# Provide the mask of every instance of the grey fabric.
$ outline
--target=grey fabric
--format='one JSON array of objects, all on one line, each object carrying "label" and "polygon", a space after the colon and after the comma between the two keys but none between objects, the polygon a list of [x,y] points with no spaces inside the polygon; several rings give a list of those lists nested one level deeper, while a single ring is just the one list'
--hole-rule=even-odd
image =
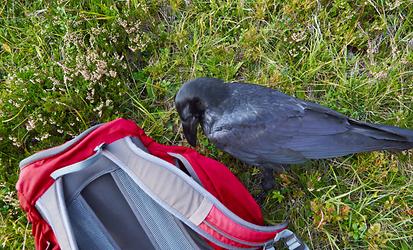
[{"label": "grey fabric", "polygon": [[108,250],[112,250],[119,249],[113,241],[113,240],[95,215],[92,210],[84,200],[82,196],[78,196],[71,204],[68,208],[69,214],[71,218],[72,227],[76,238],[79,249],[90,250],[99,250],[103,249]]},{"label": "grey fabric", "polygon": [[19,167],[22,168],[27,165],[38,160],[55,155],[64,151],[83,138],[94,130],[101,126],[103,124],[99,124],[94,126],[93,126],[83,132],[71,140],[59,146],[55,147],[45,150],[42,151],[32,155],[24,159],[19,163]]},{"label": "grey fabric", "polygon": [[175,153],[171,153],[169,152],[168,154],[173,157],[180,161],[192,178],[197,182],[202,185],[202,184],[199,178],[191,165],[186,158],[179,154]]},{"label": "grey fabric", "polygon": [[[109,145],[102,153],[120,167],[124,169],[134,180],[139,185],[144,185],[144,183],[137,179],[139,173],[133,172],[134,168],[119,160],[119,157],[128,161],[134,158],[143,159],[150,162],[150,165],[153,165],[163,169],[163,172],[167,172],[172,173],[185,183],[191,186],[191,188],[204,197],[218,208],[223,213],[234,221],[245,227],[262,232],[272,232],[283,228],[287,226],[287,222],[282,223],[271,226],[262,226],[254,224],[242,219],[227,208],[211,194],[207,191],[195,181],[173,165],[159,158],[144,152],[135,146],[131,141],[130,137],[126,137]],[[164,202],[161,197],[153,197],[153,199],[157,199],[160,204]],[[140,187],[146,192],[152,192],[151,188]],[[179,187],[171,186],[171,190],[183,190]],[[170,211],[171,213],[175,213],[177,211]],[[131,150],[133,154],[129,154]],[[149,177],[152,173],[148,173]],[[175,216],[180,217],[176,213]]]},{"label": "grey fabric", "polygon": [[183,232],[175,220],[174,216],[161,207],[150,197],[137,186],[135,182],[122,170],[118,170],[113,173],[114,179],[118,185],[118,186],[129,202],[135,213],[142,220],[141,224],[144,224],[153,236],[160,250],[161,249],[199,249],[190,236]]},{"label": "grey fabric", "polygon": [[77,162],[73,164],[56,170],[50,174],[51,177],[56,180],[58,178],[64,175],[71,173],[80,171],[88,167],[94,163],[100,158],[100,154],[102,149],[99,147],[96,153],[93,155],[82,161]]},{"label": "grey fabric", "polygon": [[64,198],[63,184],[63,180],[64,179],[60,178],[56,180],[56,192],[58,203],[58,205],[61,217],[62,222],[66,232],[68,233],[68,239],[72,250],[77,250],[77,247],[75,237],[73,236],[73,232],[71,226],[67,209]]},{"label": "grey fabric", "polygon": [[131,137],[132,142],[139,148],[146,152],[147,153],[149,153],[145,146],[143,144],[139,139],[135,137]]},{"label": "grey fabric", "polygon": [[[103,175],[118,169],[118,167],[105,157],[99,157],[98,160],[94,161],[91,165],[78,171],[71,173],[64,175],[64,186],[66,201],[69,205],[76,197],[78,197],[81,190],[85,188],[85,185],[89,183]],[[191,246],[186,249],[197,249],[196,244],[188,234],[180,229],[176,224],[175,219],[172,225],[168,226],[176,229],[169,229],[166,231],[169,235],[172,231],[173,236],[168,239],[175,239],[174,242],[180,237],[186,241],[186,245]],[[146,203],[151,202],[151,207],[147,210],[153,212],[159,210],[164,211],[158,216],[163,217],[173,217],[172,215],[161,208],[151,198],[145,194],[146,196]],[[148,224],[152,227],[152,231],[145,230],[146,224],[139,221],[140,224],[148,237],[150,242],[157,244],[155,238],[152,234],[154,224]],[[155,229],[157,228],[162,231],[165,228],[166,222],[155,224]],[[117,199],[114,197],[107,197],[106,193],[107,202],[112,202]],[[137,210],[135,205],[127,202],[134,207],[134,212]],[[128,199],[124,192],[122,192],[126,199]],[[140,215],[135,213],[137,218]],[[135,144],[139,145],[136,142],[140,142],[136,140]],[[72,220],[77,220],[76,218],[72,218]],[[177,248],[168,248],[172,250]],[[202,243],[202,239],[198,241]],[[185,243],[180,245],[185,246]],[[120,169],[116,172],[122,171]],[[132,183],[135,187],[136,184]],[[168,220],[170,224],[170,218]],[[159,235],[155,236],[159,238]],[[181,239],[179,242],[183,242]],[[140,216],[141,220],[142,216]]]},{"label": "grey fabric", "polygon": [[75,249],[76,246],[72,247],[73,245],[73,237],[71,229],[68,231],[65,227],[63,218],[64,216],[61,211],[58,198],[57,193],[56,183],[55,183],[36,201],[36,207],[39,212],[42,216],[42,218],[46,220],[49,224],[55,233],[58,242],[62,250],[71,249]]},{"label": "grey fabric", "polygon": [[108,173],[91,182],[81,193],[88,204],[102,223],[108,232],[119,247],[124,250],[131,249],[154,249],[149,239],[133,213],[127,202],[118,188],[113,179]]},{"label": "grey fabric", "polygon": [[182,232],[189,236],[186,237],[191,237],[192,239],[201,250],[213,250],[213,249],[198,233],[193,230],[188,226],[180,221],[178,218],[174,218],[178,226],[181,228]]},{"label": "grey fabric", "polygon": [[309,250],[309,247],[293,232],[290,230],[286,229],[279,233],[278,233],[274,239],[274,242],[279,242],[277,241],[283,240],[283,241],[288,248],[290,250]]},{"label": "grey fabric", "polygon": [[[158,197],[151,192],[127,166],[114,155],[105,149],[102,153],[103,155],[112,161],[128,174],[133,180],[145,193],[150,194],[152,199],[166,210],[172,214],[177,218],[184,223],[193,230],[203,237],[217,245],[226,249],[244,249],[242,250],[251,249],[257,249],[255,248],[238,248],[219,241],[206,232],[200,229],[191,221]],[[160,166],[164,167],[169,170],[180,171],[175,173],[183,178],[187,183],[191,183],[194,187],[194,188],[198,189],[196,182],[188,176],[172,165],[168,167],[168,163],[160,159],[150,155],[146,155],[147,158],[151,158],[152,161],[157,162]],[[279,225],[272,227],[268,227],[260,226],[244,221],[240,218],[234,214],[228,216],[233,216],[237,219],[244,223],[241,225],[248,226],[255,226],[262,230],[263,229],[267,229],[269,232],[271,228],[277,227],[281,225]],[[219,207],[219,202],[213,196],[202,189],[205,195],[211,200],[215,202],[214,204]],[[221,204],[223,206],[220,209],[224,210],[224,213],[228,214],[232,213],[230,210],[225,211],[226,208]],[[134,152],[140,154],[140,153],[134,150]],[[125,138],[126,141],[128,138]],[[132,142],[129,143],[133,144]]]},{"label": "grey fabric", "polygon": [[[146,153],[135,146],[133,147],[144,154],[144,158],[135,154],[130,148],[124,139],[121,139],[107,146],[107,150],[117,158],[122,160],[129,170],[133,172],[134,175],[138,177],[143,184],[150,189],[153,194],[173,208],[175,210],[179,212],[189,219],[194,218],[194,223],[200,223],[203,218],[197,215],[201,215],[205,218],[212,206],[212,204],[206,200],[204,196],[201,194],[188,183],[183,180],[180,176],[166,169],[150,159],[160,159]],[[106,150],[102,153],[106,156]]]},{"label": "grey fabric", "polygon": [[[143,217],[145,213],[142,213],[138,210],[140,210],[135,204],[132,200],[130,196],[124,186],[123,181],[120,180],[121,178],[117,176],[116,171],[111,173],[112,177],[120,191],[123,195],[125,199],[128,203],[137,220],[139,221],[140,225],[145,232],[155,249],[160,249],[159,245],[156,240],[149,227],[145,221],[144,217]],[[138,195],[139,197],[139,194],[135,194]],[[118,170],[121,171],[123,170]]]},{"label": "grey fabric", "polygon": [[63,184],[65,196],[66,203],[69,204],[85,187],[87,185],[91,182],[99,177],[116,169],[118,169],[118,167],[105,157],[99,157],[93,164],[79,171],[73,173],[67,174],[62,177],[64,181]]}]

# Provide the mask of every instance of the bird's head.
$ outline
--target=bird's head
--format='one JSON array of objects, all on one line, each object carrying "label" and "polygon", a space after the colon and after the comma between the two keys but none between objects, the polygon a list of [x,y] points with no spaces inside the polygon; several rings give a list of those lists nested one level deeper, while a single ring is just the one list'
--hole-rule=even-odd
[{"label": "bird's head", "polygon": [[197,129],[199,124],[203,122],[203,119],[206,109],[217,106],[223,100],[223,94],[226,93],[225,89],[225,85],[222,80],[213,78],[198,78],[184,83],[178,92],[175,98],[175,106],[180,117],[182,123],[184,135],[190,145],[195,147],[197,143]]}]

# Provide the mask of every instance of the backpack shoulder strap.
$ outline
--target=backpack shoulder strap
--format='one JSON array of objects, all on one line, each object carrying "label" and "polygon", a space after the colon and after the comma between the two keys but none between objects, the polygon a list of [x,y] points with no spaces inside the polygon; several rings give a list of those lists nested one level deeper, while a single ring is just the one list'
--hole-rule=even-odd
[{"label": "backpack shoulder strap", "polygon": [[132,178],[137,185],[161,206],[206,239],[221,247],[232,249],[254,249],[258,247],[262,247],[273,241],[274,237],[279,233],[286,229],[288,223],[284,223],[270,227],[257,225],[247,221],[238,216],[226,207],[216,198],[192,178],[172,164],[145,152],[136,146],[132,141],[130,137],[126,137],[109,145],[102,150],[102,155],[109,159],[118,166]]}]

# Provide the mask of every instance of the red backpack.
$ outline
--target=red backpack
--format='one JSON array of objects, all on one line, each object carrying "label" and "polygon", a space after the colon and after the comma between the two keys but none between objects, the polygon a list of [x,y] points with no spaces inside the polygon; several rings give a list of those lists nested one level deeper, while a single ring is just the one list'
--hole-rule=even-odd
[{"label": "red backpack", "polygon": [[179,146],[168,146],[157,143],[149,137],[132,121],[120,118],[110,122],[94,126],[63,145],[42,151],[27,158],[20,163],[21,173],[16,187],[21,205],[31,223],[37,249],[229,249],[270,249],[276,241],[283,238],[289,249],[309,249],[287,227],[286,223],[270,226],[264,226],[263,218],[260,208],[251,195],[235,176],[221,163],[201,155],[193,149]]}]

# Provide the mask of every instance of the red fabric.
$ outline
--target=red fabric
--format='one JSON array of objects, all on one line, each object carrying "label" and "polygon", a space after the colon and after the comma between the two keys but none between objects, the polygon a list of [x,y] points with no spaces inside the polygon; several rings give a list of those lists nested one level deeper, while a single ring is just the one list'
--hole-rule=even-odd
[{"label": "red fabric", "polygon": [[[202,222],[198,227],[212,236],[217,240],[228,245],[239,248],[252,248],[251,246],[239,243],[228,238],[218,233],[204,222]],[[216,249],[226,249],[215,245],[215,244],[210,243],[210,245],[214,247]]]},{"label": "red fabric", "polygon": [[28,202],[25,199],[21,192],[18,192],[18,197],[20,201],[21,207],[26,211],[28,220],[32,223],[32,233],[34,237],[36,249],[59,250],[60,248],[53,232],[49,224],[44,220],[42,218],[34,206],[30,206]]},{"label": "red fabric", "polygon": [[121,138],[128,136],[134,136],[140,139],[147,148],[150,153],[156,156],[172,163],[174,159],[166,153],[170,152],[181,154],[190,162],[204,187],[208,191],[224,204],[228,208],[240,217],[254,224],[263,225],[263,219],[261,211],[258,205],[248,191],[230,171],[222,164],[214,160],[201,155],[194,150],[189,148],[177,146],[168,146],[157,143],[145,134],[143,130],[132,121],[120,118],[103,125],[93,131],[81,140],[73,145],[68,149],[57,155],[34,162],[26,166],[21,170],[19,180],[16,185],[18,191],[20,203],[22,207],[26,212],[29,220],[33,225],[32,230],[35,237],[36,249],[43,249],[59,249],[56,239],[50,227],[41,217],[35,208],[35,204],[38,198],[52,185],[54,181],[50,176],[52,172],[58,169],[83,160],[94,154],[95,147],[103,143],[109,144]]},{"label": "red fabric", "polygon": [[283,228],[279,230],[270,232],[265,232],[251,229],[241,225],[229,218],[218,209],[214,205],[210,212],[207,216],[205,220],[210,225],[214,228],[217,228],[226,234],[231,236],[231,237],[239,239],[243,241],[255,243],[264,243],[274,238],[276,234],[287,228]]}]

